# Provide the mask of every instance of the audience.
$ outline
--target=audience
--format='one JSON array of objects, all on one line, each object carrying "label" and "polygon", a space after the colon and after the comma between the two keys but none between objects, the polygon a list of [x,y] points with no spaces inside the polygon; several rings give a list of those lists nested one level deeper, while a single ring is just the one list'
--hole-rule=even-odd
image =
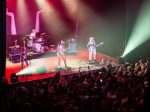
[{"label": "audience", "polygon": [[12,84],[8,86],[8,82],[4,79],[3,83],[0,87],[0,96],[1,94],[0,106],[1,112],[139,112],[143,111],[143,109],[145,102],[145,96],[147,93],[149,86],[148,87],[149,82],[149,78],[150,60],[148,57],[147,59],[143,59],[134,64],[124,64],[114,67],[110,65],[102,68],[98,70],[88,71],[89,72],[83,71],[85,72],[76,73],[68,75],[61,75],[61,72],[56,73],[56,76],[52,78],[29,82]]}]

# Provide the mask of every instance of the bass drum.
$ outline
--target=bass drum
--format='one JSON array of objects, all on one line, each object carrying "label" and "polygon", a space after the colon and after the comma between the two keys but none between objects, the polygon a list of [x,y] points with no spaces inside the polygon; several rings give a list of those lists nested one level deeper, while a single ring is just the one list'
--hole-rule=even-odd
[{"label": "bass drum", "polygon": [[38,53],[44,52],[43,51],[43,46],[42,45],[38,43],[34,43],[33,46],[33,51],[37,52]]}]

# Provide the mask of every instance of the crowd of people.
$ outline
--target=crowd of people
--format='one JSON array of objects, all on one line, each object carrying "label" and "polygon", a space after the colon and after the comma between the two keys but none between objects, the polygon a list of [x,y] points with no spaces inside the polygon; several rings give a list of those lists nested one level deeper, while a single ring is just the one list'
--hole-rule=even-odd
[{"label": "crowd of people", "polygon": [[141,60],[134,64],[122,64],[114,67],[110,66],[104,67],[100,69],[96,70],[81,72],[68,75],[61,75],[61,72],[58,71],[55,76],[56,77],[35,81],[22,83],[18,83],[9,85],[6,80],[3,81],[3,85],[0,86],[0,96],[1,94],[0,106],[1,112],[138,112],[142,112],[148,99],[146,96],[148,93],[149,74],[150,62],[150,58],[146,58]]}]

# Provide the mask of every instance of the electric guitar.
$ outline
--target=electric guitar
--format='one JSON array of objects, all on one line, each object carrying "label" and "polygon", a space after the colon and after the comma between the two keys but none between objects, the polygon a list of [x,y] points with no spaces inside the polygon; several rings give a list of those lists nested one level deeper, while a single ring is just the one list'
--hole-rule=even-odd
[{"label": "electric guitar", "polygon": [[64,54],[65,56],[67,51],[68,52],[70,48],[66,48],[62,50],[56,50],[58,49],[54,50],[54,51],[58,52],[60,55]]},{"label": "electric guitar", "polygon": [[[92,48],[95,48],[104,44],[104,42],[100,42],[99,44],[93,46]],[[91,49],[90,45],[87,45],[88,49]]]},{"label": "electric guitar", "polygon": [[104,42],[100,42],[100,43],[95,46],[97,47],[104,44]]}]

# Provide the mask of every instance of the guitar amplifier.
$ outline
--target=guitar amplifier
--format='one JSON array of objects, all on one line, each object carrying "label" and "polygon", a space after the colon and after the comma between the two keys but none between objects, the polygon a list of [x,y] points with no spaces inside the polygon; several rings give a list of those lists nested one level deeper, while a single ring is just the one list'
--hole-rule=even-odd
[{"label": "guitar amplifier", "polygon": [[76,53],[77,51],[77,41],[75,39],[71,39],[69,43],[69,53]]},{"label": "guitar amplifier", "polygon": [[16,63],[20,62],[20,46],[19,45],[15,45],[15,46],[8,47],[10,48],[9,60],[14,63]]},{"label": "guitar amplifier", "polygon": [[15,55],[20,53],[20,46],[18,45],[9,47],[10,49],[10,53],[11,55]]},{"label": "guitar amplifier", "polygon": [[9,54],[9,60],[14,63],[19,63],[20,61],[20,54],[13,54],[15,55]]}]

